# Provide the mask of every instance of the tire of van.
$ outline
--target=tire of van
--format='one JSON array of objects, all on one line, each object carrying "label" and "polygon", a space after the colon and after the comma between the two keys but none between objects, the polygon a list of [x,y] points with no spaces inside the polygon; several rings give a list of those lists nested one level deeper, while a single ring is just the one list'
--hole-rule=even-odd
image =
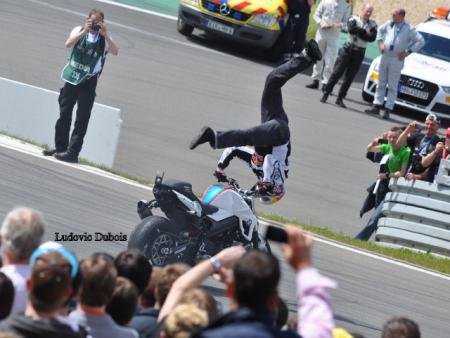
[{"label": "tire of van", "polygon": [[181,34],[188,37],[191,36],[192,33],[194,28],[193,26],[189,25],[179,16],[178,15],[177,26],[177,31]]},{"label": "tire of van", "polygon": [[371,95],[365,92],[363,88],[362,93],[362,97],[365,102],[372,103],[374,99],[375,98]]},{"label": "tire of van", "polygon": [[281,33],[278,38],[277,40],[271,48],[264,51],[264,55],[266,60],[273,62],[275,62],[280,61],[282,57],[286,50],[287,44],[287,28],[285,28]]},{"label": "tire of van", "polygon": [[284,43],[283,35],[282,34],[271,48],[264,51],[264,58],[267,60],[271,62],[275,62],[280,61],[283,55],[284,51],[285,44]]}]

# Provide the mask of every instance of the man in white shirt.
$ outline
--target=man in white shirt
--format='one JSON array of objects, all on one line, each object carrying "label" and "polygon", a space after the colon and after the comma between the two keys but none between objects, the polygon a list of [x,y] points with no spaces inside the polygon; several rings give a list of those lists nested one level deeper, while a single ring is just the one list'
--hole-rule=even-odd
[{"label": "man in white shirt", "polygon": [[326,85],[332,73],[336,58],[337,58],[339,45],[339,34],[342,28],[346,26],[347,21],[350,16],[350,4],[345,0],[322,0],[318,6],[314,15],[314,19],[318,26],[315,38],[318,44],[323,57],[320,61],[316,62],[313,69],[312,78],[313,82],[305,87],[318,90],[320,80],[322,80],[322,84]]},{"label": "man in white shirt", "polygon": [[20,207],[12,210],[6,217],[3,222],[0,232],[0,240],[2,251],[3,266],[0,271],[9,277],[13,283],[15,291],[14,303],[10,314],[16,314],[25,311],[28,295],[27,291],[26,280],[30,275],[29,259],[34,250],[40,245],[45,228],[44,222],[42,216],[39,212],[28,208]]}]

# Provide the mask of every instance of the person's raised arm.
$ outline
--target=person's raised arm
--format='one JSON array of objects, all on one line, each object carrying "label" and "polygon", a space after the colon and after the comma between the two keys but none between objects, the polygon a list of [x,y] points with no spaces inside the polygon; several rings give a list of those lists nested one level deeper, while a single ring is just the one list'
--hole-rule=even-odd
[{"label": "person's raised arm", "polygon": [[372,142],[368,144],[367,148],[367,152],[380,152],[380,146],[378,142],[378,138],[377,138],[372,141]]},{"label": "person's raised arm", "polygon": [[399,148],[403,147],[407,145],[408,136],[414,132],[417,131],[417,126],[418,122],[416,121],[411,121],[405,129],[400,135],[396,141],[395,147]]},{"label": "person's raised arm", "polygon": [[92,22],[90,19],[86,19],[84,25],[81,30],[77,31],[72,31],[65,43],[65,48],[72,48],[81,38],[86,32],[90,26],[91,26]]},{"label": "person's raised arm", "polygon": [[297,273],[297,294],[299,307],[298,312],[298,333],[304,338],[331,338],[334,325],[334,319],[328,288],[336,288],[336,283],[330,279],[323,276],[315,269],[312,267],[311,252],[313,240],[312,235],[295,226],[288,225],[285,229],[288,236],[288,243],[282,247],[285,256],[290,265]]},{"label": "person's raised arm", "polygon": [[[177,279],[172,286],[166,299],[159,313],[158,320],[159,322],[172,311],[178,303],[182,295],[187,291],[198,286],[208,277],[212,274],[219,271],[216,271],[210,260],[205,260],[199,263]],[[221,268],[228,269],[245,253],[245,249],[241,246],[234,246],[223,250],[212,258],[220,262]]]},{"label": "person's raised arm", "polygon": [[99,31],[100,33],[105,39],[108,43],[109,47],[108,50],[112,55],[117,56],[119,51],[118,47],[116,45],[107,32],[107,30],[105,25],[103,22],[99,22],[100,29]]},{"label": "person's raised arm", "polygon": [[434,151],[423,157],[422,158],[421,163],[422,167],[427,168],[435,161],[436,157],[440,156],[441,154],[441,152],[444,147],[444,143],[442,142],[438,142],[435,147]]}]

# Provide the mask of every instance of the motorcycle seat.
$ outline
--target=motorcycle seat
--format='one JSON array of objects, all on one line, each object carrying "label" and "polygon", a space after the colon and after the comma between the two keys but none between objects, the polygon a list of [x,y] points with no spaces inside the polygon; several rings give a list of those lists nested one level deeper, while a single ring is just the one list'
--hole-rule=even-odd
[{"label": "motorcycle seat", "polygon": [[188,198],[193,201],[197,201],[198,199],[195,195],[192,190],[192,186],[190,183],[181,181],[174,179],[165,179],[163,183],[166,186],[170,188],[187,197]]},{"label": "motorcycle seat", "polygon": [[192,191],[192,186],[190,183],[181,181],[174,179],[165,179],[163,183],[166,186],[176,191],[181,194],[182,194],[188,198],[193,201],[197,201],[201,204],[202,210],[202,211],[205,215],[209,215],[214,213],[218,211],[219,210],[216,206],[205,204],[202,203]]}]

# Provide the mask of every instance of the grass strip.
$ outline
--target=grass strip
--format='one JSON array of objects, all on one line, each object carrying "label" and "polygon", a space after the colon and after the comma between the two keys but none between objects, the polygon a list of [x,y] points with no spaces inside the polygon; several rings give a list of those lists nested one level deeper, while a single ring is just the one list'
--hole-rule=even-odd
[{"label": "grass strip", "polygon": [[356,240],[349,236],[341,233],[334,232],[328,229],[302,223],[297,220],[290,220],[278,215],[268,214],[257,212],[258,216],[265,219],[278,223],[282,225],[289,224],[300,226],[304,229],[318,236],[351,246],[360,249],[373,253],[381,255],[401,261],[424,268],[450,275],[450,259],[442,258],[435,256],[430,253],[421,253],[405,248],[399,249],[383,247],[371,242]]}]

